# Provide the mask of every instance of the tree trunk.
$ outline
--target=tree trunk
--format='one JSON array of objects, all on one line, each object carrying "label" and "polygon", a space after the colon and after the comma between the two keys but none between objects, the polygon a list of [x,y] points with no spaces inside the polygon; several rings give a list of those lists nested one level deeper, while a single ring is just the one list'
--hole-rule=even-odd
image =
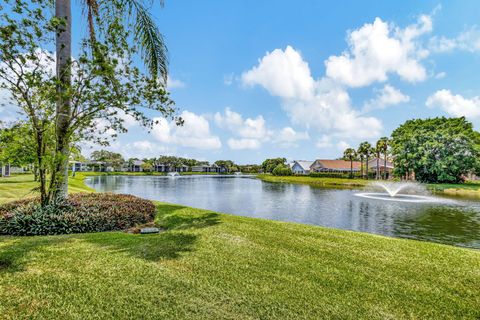
[{"label": "tree trunk", "polygon": [[361,161],[361,178],[364,178],[363,167],[363,156],[360,157]]},{"label": "tree trunk", "polygon": [[379,180],[380,178],[380,171],[379,164],[380,158],[379,160],[380,156],[380,153],[377,154],[376,164],[377,168],[376,166],[376,180]]},{"label": "tree trunk", "polygon": [[368,180],[369,169],[368,164],[369,158],[367,155],[366,160],[366,179]]},{"label": "tree trunk", "polygon": [[387,162],[387,154],[385,151],[384,158],[384,180],[387,180],[387,174],[386,170]]},{"label": "tree trunk", "polygon": [[350,157],[351,167],[350,177],[353,179],[353,158],[351,158]]},{"label": "tree trunk", "polygon": [[70,131],[69,133],[71,110],[71,100],[69,96],[69,89],[71,85],[71,5],[70,0],[55,0],[55,11],[56,17],[64,20],[65,24],[59,26],[56,35],[56,74],[59,81],[57,88],[58,96],[56,110],[56,146],[53,169],[50,184],[50,200],[57,201],[67,197],[68,189],[68,168]]}]

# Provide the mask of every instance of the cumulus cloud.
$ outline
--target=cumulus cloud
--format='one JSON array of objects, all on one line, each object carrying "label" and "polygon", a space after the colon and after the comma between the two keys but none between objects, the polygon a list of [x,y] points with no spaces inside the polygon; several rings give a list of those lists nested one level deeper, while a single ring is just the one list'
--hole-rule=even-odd
[{"label": "cumulus cloud", "polygon": [[338,150],[343,152],[346,149],[351,147],[350,144],[345,141],[340,141],[336,144]]},{"label": "cumulus cloud", "polygon": [[388,84],[381,89],[376,91],[376,98],[372,99],[365,103],[363,111],[368,112],[377,109],[383,109],[389,106],[405,103],[410,101],[410,97],[404,94],[399,90]]},{"label": "cumulus cloud", "polygon": [[173,77],[168,77],[167,82],[167,89],[170,90],[179,88],[183,88],[186,86],[185,82],[182,81],[178,79],[174,79]]},{"label": "cumulus cloud", "polygon": [[348,92],[340,85],[331,79],[327,78],[316,80],[312,77],[308,65],[303,59],[298,51],[289,46],[285,50],[277,49],[261,58],[258,65],[243,74],[242,80],[245,85],[259,85],[263,87],[273,95],[281,98],[283,107],[294,124],[302,125],[308,128],[315,128],[322,132],[328,133],[340,137],[353,137],[366,138],[378,136],[382,128],[381,122],[373,117],[364,117],[352,108]]},{"label": "cumulus cloud", "polygon": [[274,136],[276,136],[275,141],[282,147],[293,147],[297,146],[297,142],[304,140],[308,140],[310,138],[308,132],[300,132],[295,130],[291,127],[284,127],[283,129],[279,130],[279,132]]},{"label": "cumulus cloud", "polygon": [[416,39],[432,30],[432,18],[427,15],[422,15],[415,24],[410,25],[403,29],[383,21],[377,17],[373,23],[366,24],[360,28],[352,31],[347,35],[348,49],[339,56],[330,56],[325,63],[327,76],[336,81],[351,87],[360,87],[367,86],[375,82],[386,82],[389,73],[396,74],[406,81],[413,82],[423,81],[426,77],[426,71],[420,61],[429,54],[426,50],[421,48]]},{"label": "cumulus cloud", "polygon": [[436,92],[427,99],[426,105],[431,108],[436,107],[440,108],[450,115],[457,117],[464,116],[471,119],[475,119],[480,117],[480,96],[476,96],[469,99],[464,97],[460,94],[455,95],[449,90],[444,89]]},{"label": "cumulus cloud", "polygon": [[248,86],[259,85],[263,87],[270,92],[270,94],[284,98],[296,98],[309,99],[313,93],[315,82],[311,75],[308,64],[302,59],[301,54],[289,45],[285,50],[277,49],[271,52],[267,52],[265,56],[260,60],[257,66],[248,71],[243,73],[241,79],[244,84]]},{"label": "cumulus cloud", "polygon": [[442,36],[439,37],[437,36],[432,37],[429,42],[429,48],[432,52],[441,53],[450,52],[454,50],[460,50],[470,52],[480,52],[480,30],[477,26],[473,26],[467,30],[463,31],[454,38],[449,38]]},{"label": "cumulus cloud", "polygon": [[231,139],[228,139],[227,143],[230,148],[234,150],[255,149],[259,149],[261,146],[261,142],[257,139],[253,139],[243,138],[239,139],[233,138],[229,138]]},{"label": "cumulus cloud", "polygon": [[328,148],[332,146],[333,145],[331,137],[327,135],[323,135],[317,140],[316,147],[321,148]]},{"label": "cumulus cloud", "polygon": [[229,140],[228,143],[229,147],[233,149],[255,149],[261,146],[262,142],[270,140],[273,132],[267,129],[265,119],[260,115],[255,118],[248,118],[244,119],[242,115],[226,107],[223,114],[218,112],[214,116],[215,123],[221,128],[231,131],[236,137]]},{"label": "cumulus cloud", "polygon": [[158,122],[152,129],[151,133],[156,140],[168,144],[205,150],[218,149],[221,147],[221,140],[210,132],[210,125],[207,119],[203,116],[184,110],[180,116],[184,119],[184,126],[177,126],[174,121],[169,121],[164,118],[154,118],[154,120]]}]

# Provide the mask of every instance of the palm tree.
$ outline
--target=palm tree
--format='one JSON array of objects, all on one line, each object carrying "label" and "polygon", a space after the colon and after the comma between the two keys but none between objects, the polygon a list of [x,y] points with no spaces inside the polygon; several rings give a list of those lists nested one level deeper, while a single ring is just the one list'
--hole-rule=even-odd
[{"label": "palm tree", "polygon": [[343,157],[350,160],[351,167],[350,174],[350,178],[353,178],[353,161],[356,157],[357,153],[356,152],[353,148],[347,148],[344,152]]},{"label": "palm tree", "polygon": [[380,159],[380,155],[382,151],[381,146],[381,140],[378,140],[376,143],[374,150],[374,152],[376,156],[376,180],[379,180],[380,178],[380,163],[379,165]]},{"label": "palm tree", "polygon": [[364,176],[363,165],[363,159],[365,156],[366,160],[366,170],[367,180],[368,178],[368,159],[371,153],[372,146],[371,145],[369,142],[366,141],[361,143],[357,151],[357,152],[360,156],[361,162],[361,173],[362,177]]},{"label": "palm tree", "polygon": [[[72,38],[71,31],[72,17],[70,0],[55,0],[55,15],[61,22],[56,29],[56,76],[58,80],[57,90],[58,94],[56,110],[56,153],[50,185],[50,200],[64,199],[67,195],[68,187],[69,132],[71,112],[71,99],[68,94],[71,83],[71,52]],[[168,66],[167,49],[162,35],[154,22],[150,13],[144,4],[145,0],[124,0],[110,1],[84,0],[82,4],[86,7],[90,38],[93,46],[95,42],[95,23],[103,22],[99,17],[99,8],[104,5],[122,9],[120,13],[127,22],[133,15],[134,21],[133,30],[141,49],[142,57],[151,74],[155,80],[159,75],[164,85],[166,85]],[[163,0],[159,3],[163,6]]]},{"label": "palm tree", "polygon": [[[389,139],[386,137],[381,137],[377,142],[378,159],[380,157],[380,153],[383,153],[384,157],[383,175],[383,179],[386,180],[386,171],[387,161],[388,149]],[[377,162],[377,166],[378,168],[378,164]]]}]

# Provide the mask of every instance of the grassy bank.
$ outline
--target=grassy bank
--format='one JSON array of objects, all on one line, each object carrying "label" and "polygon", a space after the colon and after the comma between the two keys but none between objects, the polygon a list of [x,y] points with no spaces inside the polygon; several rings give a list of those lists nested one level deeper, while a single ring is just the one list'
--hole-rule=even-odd
[{"label": "grassy bank", "polygon": [[330,178],[317,177],[303,176],[275,176],[268,174],[261,174],[256,177],[264,181],[271,182],[287,183],[306,184],[314,186],[323,187],[340,187],[351,188],[362,187],[366,185],[369,181],[361,179],[352,179]]},{"label": "grassy bank", "polygon": [[[400,319],[478,319],[480,315],[480,251],[464,249],[431,243],[389,238],[362,233],[241,217],[157,202],[158,214],[155,221],[166,230],[158,235],[136,235],[118,232],[38,237],[0,237],[0,313],[3,319],[246,319]],[[7,184],[19,198],[32,182],[23,177],[17,181],[0,181],[0,188]],[[79,175],[70,183],[77,189],[83,178]],[[0,198],[6,198],[5,192],[0,189]]]},{"label": "grassy bank", "polygon": [[[367,184],[376,181],[374,180],[353,179],[335,178],[312,177],[308,176],[275,176],[268,174],[263,174],[256,176],[261,180],[269,182],[288,183],[305,184],[313,186],[322,187],[358,188],[366,186]],[[426,187],[433,192],[456,196],[463,196],[480,197],[480,182],[472,181],[468,181],[461,184],[427,184]]]}]

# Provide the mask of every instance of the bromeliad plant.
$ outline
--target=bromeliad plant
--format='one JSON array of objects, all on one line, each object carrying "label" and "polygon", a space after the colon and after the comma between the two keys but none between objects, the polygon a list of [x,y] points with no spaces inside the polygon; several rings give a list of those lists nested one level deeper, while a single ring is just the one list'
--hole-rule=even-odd
[{"label": "bromeliad plant", "polygon": [[68,199],[52,204],[42,205],[38,199],[21,200],[0,206],[0,234],[22,236],[63,234],[122,230],[153,221],[155,214],[155,206],[151,201],[128,195],[123,195],[95,193],[72,194]]}]

